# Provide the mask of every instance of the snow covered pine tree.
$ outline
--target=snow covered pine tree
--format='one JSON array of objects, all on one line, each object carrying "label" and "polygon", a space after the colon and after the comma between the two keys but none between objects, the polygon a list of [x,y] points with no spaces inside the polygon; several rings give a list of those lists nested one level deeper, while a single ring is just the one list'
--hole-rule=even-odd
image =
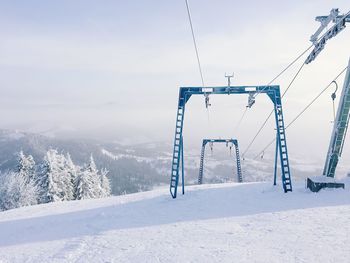
[{"label": "snow covered pine tree", "polygon": [[[90,162],[81,169],[79,171],[76,182],[76,199],[80,200],[82,199],[99,198],[104,197],[110,195],[110,186],[108,178],[106,176],[108,172],[105,169],[100,175],[97,168],[92,155],[90,157]],[[103,182],[103,187],[101,186]]]},{"label": "snow covered pine tree", "polygon": [[57,150],[51,149],[46,153],[46,155],[43,162],[37,175],[37,185],[39,186],[40,194],[40,203],[44,203],[51,202],[73,200],[73,183],[71,178],[72,168],[72,161],[69,166],[69,168],[67,164],[68,162],[63,154],[58,154]]},{"label": "snow covered pine tree", "polygon": [[38,189],[35,184],[35,163],[33,158],[31,155],[25,156],[22,150],[18,156],[18,163],[17,167],[16,172],[8,172],[4,174],[0,175],[0,210],[6,210],[24,206],[33,205],[37,203],[38,193]]},{"label": "snow covered pine tree", "polygon": [[106,169],[102,169],[101,171],[100,178],[101,192],[101,196],[99,197],[107,197],[111,195],[110,181],[109,180],[107,177],[107,175],[109,171]]},{"label": "snow covered pine tree", "polygon": [[16,172],[18,173],[25,178],[25,182],[29,183],[29,182],[34,180],[35,176],[35,163],[34,159],[31,154],[27,156],[22,152],[24,151],[20,151],[18,155],[18,161],[17,168]]},{"label": "snow covered pine tree", "polygon": [[67,153],[65,160],[65,165],[66,171],[68,174],[66,180],[69,180],[67,188],[67,196],[69,196],[69,199],[67,200],[74,200],[76,199],[75,194],[75,183],[77,176],[77,169],[73,162],[69,153]]},{"label": "snow covered pine tree", "polygon": [[6,210],[20,207],[24,206],[33,205],[37,203],[37,196],[38,192],[36,187],[32,181],[28,182],[25,179],[21,174],[13,172],[8,172],[0,175],[0,210]]}]

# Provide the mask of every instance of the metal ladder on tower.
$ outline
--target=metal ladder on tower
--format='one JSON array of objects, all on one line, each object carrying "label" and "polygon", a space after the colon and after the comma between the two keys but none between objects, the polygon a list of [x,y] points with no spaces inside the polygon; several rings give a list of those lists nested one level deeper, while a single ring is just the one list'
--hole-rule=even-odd
[{"label": "metal ladder on tower", "polygon": [[240,154],[239,152],[238,141],[237,144],[235,144],[236,161],[237,165],[237,172],[238,182],[243,182],[242,171],[240,158]]},{"label": "metal ladder on tower", "polygon": [[282,105],[276,103],[276,105],[277,135],[281,164],[282,176],[282,180],[284,192],[287,192],[292,191],[292,188],[290,171],[288,155],[286,140],[285,131],[284,120],[283,118]]},{"label": "metal ladder on tower", "polygon": [[182,136],[184,116],[185,106],[185,98],[179,98],[179,99],[177,115],[176,120],[176,125],[175,134],[174,147],[172,163],[171,177],[170,188],[170,192],[173,198],[175,198],[177,194],[177,187],[179,179],[179,173],[180,161],[182,161],[182,184],[183,194],[184,192],[184,174],[183,167],[184,169],[183,162],[183,136]]},{"label": "metal ladder on tower", "polygon": [[200,160],[199,175],[198,180],[198,184],[202,184],[203,178],[203,171],[204,167],[203,167],[205,151],[205,145],[203,144],[202,146]]}]

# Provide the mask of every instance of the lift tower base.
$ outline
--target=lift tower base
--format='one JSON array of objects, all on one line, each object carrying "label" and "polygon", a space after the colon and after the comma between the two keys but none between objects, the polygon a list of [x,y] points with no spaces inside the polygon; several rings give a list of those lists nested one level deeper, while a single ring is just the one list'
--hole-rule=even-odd
[{"label": "lift tower base", "polygon": [[313,179],[307,178],[307,188],[308,188],[313,192],[318,192],[322,189],[327,188],[341,188],[345,189],[345,184],[343,183],[339,183],[335,182],[330,178],[329,178],[322,176],[323,177],[311,178]]}]

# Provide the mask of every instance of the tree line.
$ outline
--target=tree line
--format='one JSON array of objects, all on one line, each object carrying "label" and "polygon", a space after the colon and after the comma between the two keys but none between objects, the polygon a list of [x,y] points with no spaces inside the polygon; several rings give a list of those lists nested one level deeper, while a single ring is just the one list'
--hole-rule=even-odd
[{"label": "tree line", "polygon": [[69,153],[66,154],[60,153],[55,149],[48,150],[41,163],[37,165],[31,155],[25,155],[22,150],[18,155],[18,163],[15,171],[0,172],[0,210],[6,210],[23,206],[62,201],[78,200],[96,198],[100,198],[110,196],[111,192],[109,179],[107,177],[108,172],[106,169],[98,170],[93,157],[91,154],[90,161],[82,166],[78,166],[74,164]]}]

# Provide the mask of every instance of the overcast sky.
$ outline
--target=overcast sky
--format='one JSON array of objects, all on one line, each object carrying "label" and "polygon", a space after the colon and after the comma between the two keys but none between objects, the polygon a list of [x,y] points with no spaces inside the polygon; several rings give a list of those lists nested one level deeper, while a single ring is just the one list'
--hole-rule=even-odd
[{"label": "overcast sky", "polygon": [[[200,81],[184,0],[110,1],[65,0],[57,1],[12,1],[0,1],[0,104],[1,128],[7,128],[43,132],[50,130],[63,131],[67,134],[90,136],[102,139],[124,140],[129,139],[171,141],[173,136],[178,92],[179,86],[200,86]],[[328,15],[331,8],[339,7],[341,12],[349,12],[349,0],[329,1],[312,0],[278,1],[235,1],[223,0],[215,1],[189,0],[206,86],[226,85],[225,72],[236,72],[231,85],[265,85],[284,67],[310,45],[309,39],[320,24],[314,20],[317,15]],[[245,108],[247,96],[212,97],[212,106],[208,114],[205,109],[203,96],[191,99],[186,111],[185,136],[193,143],[198,143],[204,137],[238,137],[244,150],[272,107],[266,96],[257,97],[257,103],[248,113],[239,129],[235,130],[238,121]],[[285,115],[287,123],[322,89],[347,65],[350,53],[350,29],[346,30],[330,41],[315,62],[305,67],[283,102]],[[332,125],[332,104],[330,99],[331,89],[287,132],[290,150],[307,156],[312,148],[314,156],[323,157],[327,149]],[[275,135],[271,121],[252,148],[258,151]],[[301,60],[277,81],[283,92],[300,64]],[[343,84],[344,74],[338,82]]]}]

